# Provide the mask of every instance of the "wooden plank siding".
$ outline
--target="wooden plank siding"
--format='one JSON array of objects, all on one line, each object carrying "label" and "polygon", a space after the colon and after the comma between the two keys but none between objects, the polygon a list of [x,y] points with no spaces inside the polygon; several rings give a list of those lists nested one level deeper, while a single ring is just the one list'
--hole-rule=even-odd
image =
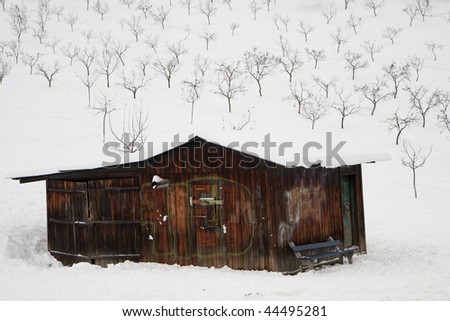
[{"label": "wooden plank siding", "polygon": [[[142,162],[107,168],[60,173],[47,177],[48,239],[49,251],[65,264],[88,262],[102,265],[128,260],[171,264],[209,266],[221,267],[225,265],[235,269],[281,271],[295,270],[298,264],[287,243],[304,244],[325,241],[329,236],[340,240],[344,238],[341,177],[352,174],[356,193],[355,242],[362,250],[366,250],[365,239],[361,173],[361,165],[336,168],[288,168],[200,139],[194,139],[188,143]],[[152,179],[155,174],[170,181],[168,188],[152,189]]]}]

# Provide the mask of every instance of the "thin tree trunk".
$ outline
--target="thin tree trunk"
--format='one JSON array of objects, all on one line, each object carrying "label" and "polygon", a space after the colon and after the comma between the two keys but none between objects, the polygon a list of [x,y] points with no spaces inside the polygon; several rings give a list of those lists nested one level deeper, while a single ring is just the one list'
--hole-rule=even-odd
[{"label": "thin tree trunk", "polygon": [[415,199],[417,199],[417,195],[416,182],[416,175],[415,168],[411,169],[413,170],[413,184]]},{"label": "thin tree trunk", "polygon": [[191,105],[191,125],[193,124],[194,112],[194,102],[192,102]]},{"label": "thin tree trunk", "polygon": [[229,113],[231,113],[232,106],[231,105],[231,98],[229,97],[227,97],[229,110]]}]

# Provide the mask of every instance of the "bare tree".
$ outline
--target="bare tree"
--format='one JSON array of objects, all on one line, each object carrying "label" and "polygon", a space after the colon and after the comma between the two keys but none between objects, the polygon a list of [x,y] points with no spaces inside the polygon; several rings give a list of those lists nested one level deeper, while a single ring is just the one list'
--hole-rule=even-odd
[{"label": "bare tree", "polygon": [[304,106],[312,96],[312,94],[307,88],[306,84],[304,82],[298,81],[300,82],[291,83],[290,86],[290,95],[284,98],[286,100],[291,100],[295,102],[294,106],[297,110],[298,114],[301,114]]},{"label": "bare tree", "polygon": [[401,10],[407,14],[410,20],[409,26],[412,27],[414,19],[419,13],[419,9],[411,3],[409,3]]},{"label": "bare tree", "polygon": [[102,22],[104,19],[104,15],[110,11],[109,3],[107,2],[103,3],[99,0],[97,0],[94,6],[94,10],[99,14],[100,14]]},{"label": "bare tree", "polygon": [[347,25],[352,28],[356,36],[358,34],[357,29],[362,23],[362,19],[359,17],[355,17],[352,12],[349,18],[347,21]]},{"label": "bare tree", "polygon": [[171,79],[174,73],[178,71],[179,69],[179,65],[174,58],[166,60],[162,60],[159,58],[157,58],[153,65],[154,70],[165,77],[167,81],[168,87],[169,88],[171,88]]},{"label": "bare tree", "polygon": [[39,28],[44,32],[46,31],[46,26],[48,22],[50,13],[49,10],[50,9],[46,6],[45,2],[40,2],[38,7],[37,16],[37,20],[35,21]]},{"label": "bare tree", "polygon": [[100,35],[99,39],[103,46],[103,50],[109,50],[112,48],[110,47],[113,42],[113,39],[111,31],[109,31],[106,33],[101,32]]},{"label": "bare tree", "polygon": [[256,0],[251,0],[250,3],[249,7],[253,14],[254,20],[255,22],[257,18],[257,12],[262,9],[261,8],[256,2]]},{"label": "bare tree", "polygon": [[211,64],[211,63],[208,58],[205,58],[200,55],[200,54],[196,56],[196,57],[193,64],[197,71],[199,71],[202,77],[205,76],[205,75],[209,68]]},{"label": "bare tree", "polygon": [[215,15],[217,11],[217,7],[215,7],[213,3],[208,0],[204,3],[200,2],[199,5],[200,12],[206,16],[208,23],[209,26],[211,23],[211,17]]},{"label": "bare tree", "polygon": [[80,63],[81,62],[86,69],[87,73],[87,75],[90,75],[90,69],[92,64],[95,60],[96,56],[96,53],[95,48],[94,48],[90,50],[87,48],[86,48],[81,52],[77,55],[77,58]]},{"label": "bare tree", "polygon": [[318,62],[323,61],[326,59],[326,54],[325,56],[324,50],[320,50],[305,48],[305,51],[309,58],[309,59],[314,61],[314,69],[317,69]]},{"label": "bare tree", "polygon": [[438,107],[441,103],[441,99],[442,95],[441,90],[437,89],[431,92],[423,86],[415,88],[407,87],[405,89],[409,94],[409,99],[410,105],[412,109],[417,111],[422,118],[422,127],[425,128],[426,122],[426,116],[428,112]]},{"label": "bare tree", "polygon": [[239,28],[239,24],[234,22],[232,22],[231,24],[230,22],[229,28],[230,26],[232,36],[233,36],[236,29]]},{"label": "bare tree", "polygon": [[277,13],[272,16],[272,20],[274,23],[278,31],[279,30],[280,30],[279,22],[281,18],[281,15],[278,13]]},{"label": "bare tree", "polygon": [[117,56],[121,62],[123,67],[124,65],[125,67],[124,55],[129,48],[130,50],[130,45],[127,43],[124,44],[119,41],[114,41],[112,45],[112,49],[113,51]]},{"label": "bare tree", "polygon": [[361,46],[370,56],[373,63],[374,61],[374,54],[376,53],[380,53],[383,47],[382,46],[377,44],[375,40],[365,40],[361,45]]},{"label": "bare tree", "polygon": [[54,39],[49,40],[44,43],[45,46],[51,48],[54,54],[56,54],[56,48],[61,41],[61,39],[54,37],[52,38]]},{"label": "bare tree", "polygon": [[98,78],[97,76],[92,77],[88,75],[85,76],[85,78],[83,78],[77,75],[77,76],[82,82],[87,89],[88,99],[88,107],[91,107],[91,89],[94,85]]},{"label": "bare tree", "polygon": [[72,65],[73,61],[74,58],[77,57],[80,52],[80,48],[76,45],[72,45],[74,44],[71,42],[69,42],[69,43],[61,48],[61,52],[68,58],[70,59],[70,65]]},{"label": "bare tree", "polygon": [[65,18],[64,16],[64,20],[70,25],[72,33],[74,30],[74,25],[78,20],[78,15],[71,13],[69,13]]},{"label": "bare tree", "polygon": [[122,124],[122,133],[120,137],[114,130],[111,124],[111,120],[109,123],[111,132],[116,139],[123,147],[123,151],[127,153],[133,153],[138,151],[142,149],[147,138],[145,135],[145,131],[147,127],[148,118],[148,114],[143,112],[142,105],[137,112],[136,110],[126,121],[125,116]]},{"label": "bare tree", "polygon": [[450,104],[450,97],[449,93],[447,93],[443,95],[442,94],[440,108],[439,112],[437,116],[437,123],[440,128],[442,128],[442,131],[446,130],[450,132],[450,116],[448,112],[448,108]]},{"label": "bare tree", "polygon": [[146,56],[137,58],[136,61],[138,67],[141,71],[144,76],[147,76],[147,69],[149,65],[150,65],[152,61],[152,57],[149,55]]},{"label": "bare tree", "polygon": [[93,36],[93,30],[91,29],[87,29],[89,30],[85,30],[80,33],[86,38],[86,43],[89,44],[90,44],[90,41]]},{"label": "bare tree", "polygon": [[110,50],[106,49],[104,49],[101,54],[99,59],[97,59],[98,71],[100,74],[105,75],[106,79],[106,84],[109,89],[110,86],[110,77],[116,69],[118,65],[118,60],[116,57],[115,53]]},{"label": "bare tree", "polygon": [[348,38],[343,36],[342,28],[340,27],[338,27],[335,33],[330,35],[331,37],[337,45],[337,53],[341,52],[340,51],[340,47],[344,44],[348,42]]},{"label": "bare tree", "polygon": [[[251,123],[252,118],[253,114],[254,108],[253,106],[252,108],[247,110],[247,111],[243,116],[241,120],[242,121],[232,122],[230,120],[230,128],[235,131],[240,131],[244,129],[247,125]],[[225,131],[225,126],[224,129]]]},{"label": "bare tree", "polygon": [[135,0],[120,0],[122,3],[128,7],[128,9],[130,9],[132,4],[133,4]]},{"label": "bare tree", "polygon": [[64,5],[61,5],[57,7],[56,6],[51,10],[56,14],[57,18],[57,21],[60,22],[60,20],[65,8]]},{"label": "bare tree", "polygon": [[386,38],[390,39],[392,44],[394,44],[394,41],[395,37],[403,30],[400,28],[388,27],[383,30],[383,37]]},{"label": "bare tree", "polygon": [[97,114],[102,114],[102,131],[103,143],[105,143],[106,137],[106,122],[108,115],[113,112],[117,108],[113,107],[113,98],[111,98],[106,94],[100,91],[100,95],[102,96],[97,98],[97,104],[90,106],[90,103],[89,105],[92,110],[96,111]]},{"label": "bare tree", "polygon": [[394,61],[391,65],[383,67],[383,70],[386,74],[392,81],[394,85],[394,89],[393,96],[395,100],[397,97],[399,88],[402,83],[409,80],[410,78],[410,67],[409,63],[408,63],[401,65],[397,65]]},{"label": "bare tree", "polygon": [[44,31],[40,28],[32,28],[33,32],[33,37],[38,39],[41,45],[43,44],[43,40],[47,37],[47,34],[45,30]]},{"label": "bare tree", "polygon": [[285,27],[285,31],[288,32],[288,27],[290,20],[289,16],[280,16],[280,19],[281,21]]},{"label": "bare tree", "polygon": [[161,25],[163,30],[164,28],[165,30],[165,24],[166,24],[168,20],[168,16],[170,12],[170,10],[165,8],[164,6],[159,6],[161,7],[158,7],[156,12],[152,12],[150,13],[156,24],[156,22],[159,22]]},{"label": "bare tree", "polygon": [[231,101],[236,95],[240,93],[244,93],[246,89],[241,79],[243,72],[240,66],[240,61],[233,63],[229,63],[223,62],[219,64],[215,70],[217,74],[216,88],[214,91],[215,94],[219,94],[227,99],[229,113],[231,113],[232,108]]},{"label": "bare tree", "polygon": [[403,131],[412,124],[416,122],[418,120],[417,119],[412,111],[408,112],[407,116],[402,116],[398,114],[399,111],[398,108],[393,117],[387,119],[388,129],[390,131],[394,130],[394,128],[397,132],[396,139],[396,145],[398,145],[400,136]]},{"label": "bare tree", "polygon": [[192,80],[184,80],[183,83],[183,98],[186,102],[191,104],[191,117],[190,122],[191,126],[193,124],[194,116],[194,109],[195,103],[200,97],[203,84],[203,82],[198,78],[196,74],[194,74],[194,79]]},{"label": "bare tree", "polygon": [[189,52],[188,51],[185,46],[184,46],[182,41],[178,41],[177,43],[167,44],[166,42],[167,50],[171,53],[172,53],[178,65],[179,63],[180,65],[180,57],[185,54]]},{"label": "bare tree", "polygon": [[225,5],[226,3],[230,11],[232,10],[231,1],[232,0],[223,0],[223,2]]},{"label": "bare tree", "polygon": [[208,30],[204,29],[202,33],[198,35],[200,36],[199,37],[205,40],[206,50],[209,50],[209,43],[216,40],[216,33],[213,33]]},{"label": "bare tree", "polygon": [[381,8],[383,6],[384,2],[384,0],[365,0],[364,5],[370,9],[371,9],[375,17],[377,17],[377,10]]},{"label": "bare tree", "polygon": [[36,65],[38,62],[41,56],[41,53],[37,53],[36,55],[33,55],[26,53],[22,56],[22,62],[30,68],[30,75],[34,74],[33,73],[33,70]]},{"label": "bare tree", "polygon": [[86,8],[88,12],[90,8],[90,0],[85,0],[86,4]]},{"label": "bare tree", "polygon": [[429,15],[429,12],[432,8],[429,0],[416,0],[417,7],[421,16],[422,16],[422,20],[423,22],[425,21],[425,17]]},{"label": "bare tree", "polygon": [[363,59],[363,55],[359,53],[348,51],[347,52],[344,57],[346,62],[345,69],[353,71],[352,72],[352,81],[353,79],[354,81],[355,77],[356,70],[360,69],[365,68],[369,65],[367,61]]},{"label": "bare tree", "polygon": [[3,60],[1,56],[0,57],[0,85],[2,84],[3,80],[9,73],[11,69],[11,65],[7,60]]},{"label": "bare tree", "polygon": [[414,191],[414,195],[417,200],[418,195],[416,185],[416,170],[424,166],[426,161],[431,154],[432,148],[430,145],[428,152],[423,151],[422,147],[415,147],[411,145],[412,144],[405,141],[403,143],[403,151],[405,156],[402,160],[402,165],[407,167],[411,169],[413,174],[413,183],[412,181]]},{"label": "bare tree", "polygon": [[130,20],[127,21],[127,24],[131,33],[134,35],[136,43],[137,42],[139,42],[139,37],[145,30],[141,23],[140,16],[137,17],[133,15]]},{"label": "bare tree", "polygon": [[421,69],[422,71],[424,61],[425,59],[420,57],[416,55],[410,57],[409,63],[411,67],[415,70],[416,76],[416,83],[419,79]]},{"label": "bare tree", "polygon": [[188,13],[189,16],[191,13],[191,7],[192,1],[190,0],[180,0],[180,2],[182,5],[183,6],[187,9]]},{"label": "bare tree", "polygon": [[308,39],[308,35],[315,29],[315,27],[301,20],[300,19],[298,27],[299,25],[299,27],[298,31],[305,36],[304,37],[304,38],[307,43]]},{"label": "bare tree", "polygon": [[286,73],[288,74],[289,78],[289,82],[291,83],[293,78],[293,74],[303,65],[303,63],[300,58],[300,55],[297,49],[295,50],[289,49],[291,48],[285,48],[285,53],[282,57],[278,58],[278,61],[281,65]]},{"label": "bare tree", "polygon": [[185,33],[186,31],[186,37],[185,35],[184,40],[187,40],[191,33],[191,29],[189,25],[186,25],[184,29]]},{"label": "bare tree", "polygon": [[315,124],[316,122],[324,117],[328,111],[328,108],[324,100],[317,96],[313,95],[306,105],[305,104],[302,110],[301,115],[306,119],[310,120],[312,124],[311,127],[313,129],[315,128]]},{"label": "bare tree", "polygon": [[27,10],[25,6],[24,5],[20,6],[16,4],[14,4],[9,8],[10,24],[12,30],[16,36],[17,38],[17,42],[21,43],[20,42],[22,34],[26,32],[28,27],[28,21]]},{"label": "bare tree", "polygon": [[368,84],[355,88],[355,91],[361,92],[364,97],[365,98],[370,101],[372,105],[372,109],[371,113],[372,117],[378,105],[378,103],[389,98],[393,93],[387,92],[388,88],[385,79],[376,78],[376,82]]},{"label": "bare tree", "polygon": [[437,59],[436,51],[438,50],[442,50],[444,46],[442,44],[434,42],[435,41],[427,41],[425,44],[426,48],[432,52],[434,59],[435,62]]},{"label": "bare tree", "polygon": [[321,13],[326,19],[327,24],[329,24],[332,19],[336,16],[337,12],[338,11],[336,6],[332,3],[329,3],[326,7],[322,9]]},{"label": "bare tree", "polygon": [[262,80],[268,76],[272,72],[276,65],[276,61],[274,57],[267,52],[259,51],[256,47],[251,51],[246,51],[244,54],[244,67],[247,72],[257,83],[259,91],[259,95],[262,96],[262,88],[261,84]]},{"label": "bare tree", "polygon": [[275,1],[271,0],[263,0],[262,3],[266,5],[268,13],[269,11],[270,13],[270,5]]},{"label": "bare tree", "polygon": [[0,0],[0,5],[1,3],[3,12],[7,11],[6,10],[6,0]]},{"label": "bare tree", "polygon": [[151,12],[152,4],[150,4],[149,0],[140,0],[139,5],[135,8],[143,13],[145,19],[146,18],[147,18],[150,12]]},{"label": "bare tree", "polygon": [[132,93],[133,97],[133,99],[136,99],[137,92],[141,89],[145,87],[149,80],[143,75],[142,74],[138,75],[133,71],[130,75],[126,75],[123,71],[122,74],[122,81],[121,86]]},{"label": "bare tree", "polygon": [[348,8],[349,3],[353,1],[354,0],[344,0],[344,7],[346,11]]},{"label": "bare tree", "polygon": [[156,53],[157,53],[157,49],[156,48],[158,47],[160,36],[158,35],[150,35],[146,37],[145,43]]},{"label": "bare tree", "polygon": [[330,89],[335,87],[338,80],[337,77],[334,76],[329,78],[328,80],[322,79],[317,76],[313,76],[313,79],[316,84],[325,92],[325,97],[328,98],[329,98],[329,91]]},{"label": "bare tree", "polygon": [[349,94],[344,93],[344,89],[335,90],[338,97],[338,101],[331,105],[331,107],[339,112],[341,117],[341,129],[344,129],[344,122],[345,118],[351,115],[359,112],[360,108],[356,105],[351,103],[350,101],[353,94],[351,93],[347,93]]},{"label": "bare tree", "polygon": [[15,58],[14,59],[16,64],[18,64],[19,60],[19,58],[22,54],[23,53],[20,42],[12,41],[8,43],[8,47],[9,51],[6,54],[7,56]]},{"label": "bare tree", "polygon": [[43,64],[37,64],[37,74],[41,75],[46,78],[48,82],[48,86],[51,87],[52,85],[53,80],[56,74],[60,71],[61,67],[60,68],[58,61],[54,62],[53,66],[46,66]]}]

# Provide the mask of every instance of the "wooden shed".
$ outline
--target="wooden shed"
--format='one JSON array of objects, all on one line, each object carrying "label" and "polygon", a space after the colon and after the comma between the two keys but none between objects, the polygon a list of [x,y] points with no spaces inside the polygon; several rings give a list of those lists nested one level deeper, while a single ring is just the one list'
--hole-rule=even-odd
[{"label": "wooden shed", "polygon": [[104,266],[123,261],[147,262],[214,267],[227,266],[234,269],[282,271],[296,270],[298,264],[288,245],[290,241],[301,244],[324,241],[330,236],[343,242],[345,247],[358,245],[362,253],[366,252],[361,164],[331,168],[318,167],[311,168],[299,167],[291,168],[195,137],[186,143],[143,161],[116,166],[67,171],[35,176],[15,177],[22,183],[45,180],[47,193],[48,251],[64,264],[69,265],[79,262],[87,262]]}]

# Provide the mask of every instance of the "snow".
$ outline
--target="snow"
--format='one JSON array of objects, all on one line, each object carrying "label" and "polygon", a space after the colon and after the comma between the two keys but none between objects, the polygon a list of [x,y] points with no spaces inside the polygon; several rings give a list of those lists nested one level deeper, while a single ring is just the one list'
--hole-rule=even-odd
[{"label": "snow", "polygon": [[[448,240],[450,180],[447,167],[450,161],[449,134],[436,126],[434,110],[428,115],[426,128],[416,124],[402,132],[402,136],[416,145],[433,146],[433,151],[425,166],[417,171],[418,200],[413,197],[411,170],[401,165],[402,147],[395,145],[395,132],[388,133],[386,121],[398,107],[403,114],[409,110],[408,93],[401,89],[398,98],[381,101],[373,117],[370,106],[358,92],[353,92],[354,86],[372,82],[383,73],[381,68],[394,62],[405,63],[414,53],[426,59],[418,82],[411,81],[408,85],[447,90],[450,76],[450,25],[445,18],[450,9],[450,1],[432,0],[433,9],[424,22],[418,17],[410,28],[408,16],[402,10],[406,1],[386,1],[376,18],[359,0],[351,3],[347,11],[343,11],[343,2],[337,1],[338,15],[327,25],[320,12],[329,1],[277,1],[269,13],[264,7],[254,21],[247,1],[232,1],[233,11],[217,0],[218,11],[208,27],[206,17],[193,8],[190,17],[177,1],[173,1],[167,27],[163,30],[149,18],[143,20],[146,34],[161,35],[157,54],[144,44],[145,34],[137,44],[126,26],[121,30],[120,21],[141,13],[112,0],[104,21],[92,9],[87,13],[84,1],[51,0],[52,5],[65,4],[64,15],[75,12],[79,17],[72,33],[68,24],[52,15],[48,25],[49,39],[60,38],[59,48],[71,41],[84,49],[86,41],[80,32],[91,29],[96,36],[111,30],[114,39],[130,43],[131,47],[125,56],[127,64],[115,71],[111,79],[111,88],[106,88],[105,76],[99,76],[91,98],[97,105],[100,91],[109,95],[116,109],[111,115],[112,127],[117,131],[122,125],[122,119],[142,106],[149,114],[147,137],[154,145],[154,154],[164,150],[163,142],[171,142],[178,132],[183,139],[194,134],[220,142],[260,141],[269,133],[273,142],[293,142],[293,152],[301,151],[305,142],[316,141],[325,146],[326,132],[332,132],[333,142],[348,141],[342,152],[357,163],[363,155],[368,160],[383,160],[390,154],[392,160],[363,165],[364,198],[368,254],[355,257],[352,265],[333,266],[291,277],[265,271],[235,271],[228,268],[212,268],[127,262],[103,268],[86,264],[64,267],[47,253],[46,246],[45,182],[21,185],[7,178],[13,173],[41,173],[42,169],[86,168],[110,160],[103,154],[101,116],[87,107],[87,91],[78,77],[85,77],[86,69],[76,60],[70,67],[68,59],[57,50],[55,55],[31,36],[32,30],[22,36],[22,50],[29,54],[43,53],[41,61],[49,65],[58,60],[63,68],[56,76],[51,89],[42,75],[29,75],[29,68],[21,63],[15,64],[0,86],[0,134],[2,138],[0,177],[5,177],[0,182],[0,300],[389,300],[450,300],[450,268]],[[259,97],[255,80],[245,80],[247,91],[233,100],[233,110],[230,114],[225,99],[213,93],[215,74],[212,67],[207,74],[204,88],[195,106],[194,123],[190,126],[190,105],[182,99],[182,80],[192,79],[193,61],[198,54],[217,62],[241,59],[244,52],[255,46],[279,56],[282,52],[276,43],[281,35],[299,50],[304,64],[294,78],[308,83],[308,88],[318,95],[323,91],[312,83],[311,75],[327,78],[338,76],[338,87],[352,94],[352,103],[363,106],[361,112],[345,118],[345,129],[341,129],[338,111],[332,110],[311,129],[311,123],[298,115],[291,102],[283,99],[290,94],[287,74],[279,68],[262,81],[263,97]],[[164,78],[150,70],[151,81],[133,99],[131,94],[120,86],[122,68],[127,74],[137,69],[135,59],[150,54],[155,57],[168,58],[164,43],[175,43],[185,38],[185,25],[190,25],[191,33],[185,43],[188,53],[181,57],[180,71],[174,74],[170,90]],[[368,39],[374,39],[384,47],[366,69],[357,70],[355,82],[351,80],[351,71],[345,70],[343,56],[348,49],[365,54],[359,44]],[[16,39],[9,26],[7,12],[0,11],[0,43]],[[312,62],[307,60],[304,47],[325,50],[327,57],[315,70]],[[330,35],[340,25],[349,40],[338,54]],[[316,26],[307,44],[296,30],[299,18]],[[277,30],[272,20],[274,13],[290,17],[289,31]],[[402,27],[394,45],[380,36],[387,26]],[[254,106],[251,124],[240,131],[232,131],[231,124],[238,122]],[[444,44],[436,62],[424,44],[428,39]],[[356,36],[345,25],[351,12],[363,20]],[[217,41],[211,43],[208,51],[199,35],[205,28],[217,33]],[[35,28],[36,1],[25,1],[30,17],[30,24]],[[274,148],[269,156],[280,161],[290,160],[287,156],[283,159]],[[232,37],[229,27],[230,22],[237,22],[240,26]],[[168,1],[154,0],[154,8],[161,4],[168,7]],[[338,96],[331,90],[329,101],[334,102]],[[107,142],[115,138],[107,127]],[[90,46],[102,47],[97,37]],[[22,2],[10,0],[9,4]]]}]

